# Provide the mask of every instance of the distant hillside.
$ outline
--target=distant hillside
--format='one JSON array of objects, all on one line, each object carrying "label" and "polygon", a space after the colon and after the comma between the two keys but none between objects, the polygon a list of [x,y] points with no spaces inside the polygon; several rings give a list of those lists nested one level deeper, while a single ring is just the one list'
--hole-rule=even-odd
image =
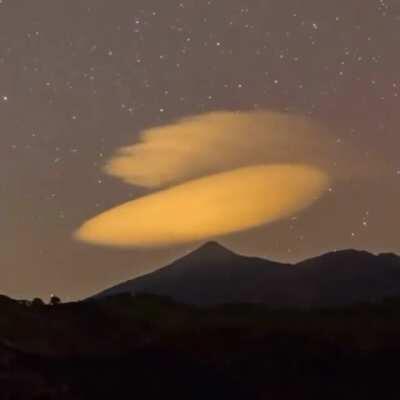
[{"label": "distant hillside", "polygon": [[333,252],[295,264],[283,264],[264,259],[239,255],[214,242],[208,242],[193,252],[154,272],[120,284],[104,291],[94,297],[98,298],[123,293],[145,293],[172,297],[176,301],[190,304],[207,305],[227,303],[263,303],[272,306],[333,306],[351,304],[361,302],[374,302],[387,297],[400,296],[400,257],[393,254],[374,255],[364,251],[348,250]]},{"label": "distant hillside", "polygon": [[197,307],[177,303],[166,297],[126,294],[75,303],[58,304],[54,306],[13,300],[0,295],[0,400],[97,400],[124,399],[128,396],[153,400],[167,396],[176,400],[265,399],[269,397],[283,399],[380,399],[383,393],[398,393],[397,365],[400,353],[400,298],[387,299],[383,303],[321,310],[273,309],[265,305],[237,304],[207,307]]}]

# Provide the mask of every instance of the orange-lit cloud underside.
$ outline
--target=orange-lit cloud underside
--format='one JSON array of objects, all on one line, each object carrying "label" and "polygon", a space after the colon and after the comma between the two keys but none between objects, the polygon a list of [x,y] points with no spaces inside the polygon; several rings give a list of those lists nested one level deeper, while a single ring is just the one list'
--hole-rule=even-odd
[{"label": "orange-lit cloud underside", "polygon": [[124,247],[144,247],[163,246],[206,239],[248,229],[289,216],[305,208],[315,201],[327,187],[329,178],[321,169],[312,166],[299,164],[276,164],[244,167],[195,179],[126,203],[101,214],[85,223],[75,234],[78,239],[94,244]]}]

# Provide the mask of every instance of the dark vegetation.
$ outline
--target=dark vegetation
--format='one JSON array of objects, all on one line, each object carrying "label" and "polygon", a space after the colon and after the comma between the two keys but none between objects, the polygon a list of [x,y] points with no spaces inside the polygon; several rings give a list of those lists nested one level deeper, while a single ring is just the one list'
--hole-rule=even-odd
[{"label": "dark vegetation", "polygon": [[122,294],[117,296],[83,302],[48,305],[36,300],[32,303],[14,301],[6,297],[0,297],[0,399],[157,399],[161,398],[182,399],[344,399],[399,398],[398,369],[400,350],[400,298],[387,299],[373,304],[355,304],[350,307],[332,308],[273,309],[264,305],[236,304],[202,307],[179,304],[166,297]]}]

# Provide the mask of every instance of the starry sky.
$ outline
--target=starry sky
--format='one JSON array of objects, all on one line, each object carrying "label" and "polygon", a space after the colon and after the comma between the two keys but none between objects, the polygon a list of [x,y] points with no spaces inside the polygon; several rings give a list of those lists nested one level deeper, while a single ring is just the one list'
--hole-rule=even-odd
[{"label": "starry sky", "polygon": [[104,173],[103,165],[119,148],[133,144],[143,130],[172,123],[184,117],[213,112],[264,110],[305,116],[323,125],[331,136],[335,165],[341,162],[341,149],[350,148],[355,161],[348,169],[361,167],[366,173],[355,176],[349,171],[348,178],[333,183],[313,206],[297,214],[269,225],[223,237],[220,241],[241,253],[288,261],[297,260],[331,250],[351,247],[377,252],[400,252],[400,108],[400,3],[396,0],[203,0],[82,0],[78,2],[63,0],[0,0],[0,292],[15,297],[48,297],[52,292],[68,300],[84,297],[113,284],[161,266],[193,248],[194,243],[157,249],[124,249],[96,246],[74,240],[73,233],[84,221],[110,208],[148,193],[148,189],[128,184]]}]

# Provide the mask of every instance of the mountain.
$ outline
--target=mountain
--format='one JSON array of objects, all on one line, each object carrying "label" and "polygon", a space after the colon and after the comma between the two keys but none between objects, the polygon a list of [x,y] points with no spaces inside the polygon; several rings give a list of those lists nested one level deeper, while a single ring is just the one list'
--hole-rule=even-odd
[{"label": "mountain", "polygon": [[171,297],[176,301],[190,304],[207,305],[227,303],[263,303],[272,306],[333,306],[364,302],[373,302],[388,297],[400,296],[400,257],[393,254],[374,255],[364,251],[346,250],[329,253],[295,264],[287,264],[275,262],[264,259],[239,255],[215,242],[208,242],[191,253],[156,271],[110,288],[98,294],[95,299],[123,293],[145,293]]},{"label": "mountain", "polygon": [[352,304],[359,302],[374,302],[386,298],[400,296],[400,257],[393,254],[384,254],[374,255],[365,251],[345,250],[329,253],[301,262],[295,265],[299,272],[298,286],[308,287],[312,296],[309,303],[328,305]]},{"label": "mountain", "polygon": [[256,281],[262,277],[266,279],[275,280],[286,273],[285,269],[286,265],[258,258],[241,256],[229,250],[215,242],[208,242],[193,252],[156,271],[113,287],[101,293],[97,297],[107,296],[125,292],[138,293],[147,293],[171,297],[180,302],[196,304],[210,304],[242,302],[244,298],[248,302],[258,302],[257,297],[252,297],[252,290]]}]

